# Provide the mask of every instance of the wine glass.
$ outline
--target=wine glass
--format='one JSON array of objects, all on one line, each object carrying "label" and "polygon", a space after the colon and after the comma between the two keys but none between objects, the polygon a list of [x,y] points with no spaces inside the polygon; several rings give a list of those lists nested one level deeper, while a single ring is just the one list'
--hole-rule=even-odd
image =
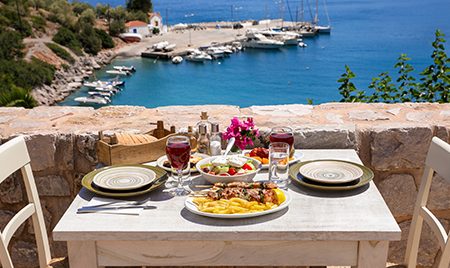
[{"label": "wine glass", "polygon": [[174,178],[176,178],[177,183],[176,187],[169,190],[173,195],[177,196],[181,196],[188,195],[190,192],[182,186],[183,175],[186,175],[186,179],[189,179],[190,173],[190,153],[191,149],[189,137],[185,136],[173,136],[168,138],[166,145],[166,151],[167,157],[171,165],[172,169],[172,174]]},{"label": "wine glass", "polygon": [[295,150],[294,145],[294,134],[292,128],[288,127],[274,127],[276,128],[272,128],[269,138],[271,143],[278,142],[283,142],[288,144],[290,148],[290,157],[292,158],[294,154]]}]

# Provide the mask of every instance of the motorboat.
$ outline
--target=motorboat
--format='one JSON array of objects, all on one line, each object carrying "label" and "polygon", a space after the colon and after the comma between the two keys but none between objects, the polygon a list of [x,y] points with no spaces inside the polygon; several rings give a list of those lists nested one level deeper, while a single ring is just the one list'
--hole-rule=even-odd
[{"label": "motorboat", "polygon": [[134,66],[113,66],[113,69],[121,71],[135,72],[136,70]]},{"label": "motorboat", "polygon": [[123,40],[127,42],[138,42],[142,41],[143,38],[141,34],[135,33],[123,33],[118,36]]},{"label": "motorboat", "polygon": [[124,75],[126,76],[131,75],[131,72],[123,70],[107,70],[106,73],[112,75]]},{"label": "motorboat", "polygon": [[177,64],[181,63],[183,60],[184,59],[180,56],[176,56],[172,58],[172,63]]},{"label": "motorboat", "polygon": [[120,89],[115,87],[97,87],[90,90],[92,90],[102,92],[113,93],[114,93],[114,94],[120,91]]},{"label": "motorboat", "polygon": [[100,87],[113,86],[111,87],[122,86],[124,83],[124,81],[118,80],[105,81],[97,80],[99,81],[85,82],[84,81],[83,86],[93,88]]},{"label": "motorboat", "polygon": [[74,99],[77,102],[83,104],[98,104],[105,105],[111,102],[111,100],[107,97],[93,96],[89,96],[87,97],[78,97]]},{"label": "motorboat", "polygon": [[318,33],[329,33],[327,34],[331,33],[331,26],[327,25],[329,26],[323,26],[317,25],[313,27],[317,30]]},{"label": "motorboat", "polygon": [[191,50],[189,55],[187,57],[186,55],[186,60],[196,62],[201,62],[208,61],[212,60],[212,57],[204,52],[200,51],[201,50],[193,49],[195,50]]},{"label": "motorboat", "polygon": [[299,42],[298,45],[300,47],[304,47],[302,48],[307,47],[307,44],[303,42]]},{"label": "motorboat", "polygon": [[247,35],[247,40],[243,42],[244,47],[249,48],[270,49],[276,49],[281,48],[284,44],[283,42],[275,40],[269,39],[263,35],[258,33],[253,33],[249,35]]},{"label": "motorboat", "polygon": [[217,47],[209,47],[206,51],[207,54],[211,56],[211,57],[215,59],[219,58],[223,58],[225,56],[225,52],[221,49]]},{"label": "motorboat", "polygon": [[232,46],[218,46],[220,47],[216,47],[221,50],[225,53],[225,55],[229,55],[234,53],[233,52]]},{"label": "motorboat", "polygon": [[230,45],[234,48],[235,48],[236,51],[241,51],[242,49],[243,48],[241,43],[236,41],[237,42],[234,42]]},{"label": "motorboat", "polygon": [[165,41],[161,41],[163,42],[159,42],[153,45],[152,48],[156,51],[163,51],[165,47],[169,45],[169,42]]},{"label": "motorboat", "polygon": [[93,91],[89,91],[88,94],[92,96],[108,97],[110,97],[114,95],[115,94],[111,92],[107,92]]},{"label": "motorboat", "polygon": [[276,31],[272,29],[267,30],[259,31],[258,33],[262,34],[267,37],[275,40],[283,42],[286,45],[297,45],[302,36],[299,34],[295,32],[287,31]]},{"label": "motorboat", "polygon": [[172,51],[176,48],[176,44],[168,44],[168,45],[164,47],[164,51],[168,52]]}]

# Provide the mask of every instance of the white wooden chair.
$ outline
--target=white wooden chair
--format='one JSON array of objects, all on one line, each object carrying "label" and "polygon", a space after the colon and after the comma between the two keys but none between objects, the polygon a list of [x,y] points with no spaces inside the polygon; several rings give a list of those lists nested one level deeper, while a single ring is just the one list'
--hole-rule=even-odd
[{"label": "white wooden chair", "polygon": [[12,268],[13,264],[8,249],[8,245],[13,235],[22,223],[23,224],[31,216],[34,229],[36,240],[39,259],[39,264],[40,268],[48,267],[51,260],[50,249],[41,206],[30,163],[30,159],[26,145],[23,137],[17,137],[0,146],[0,183],[14,172],[20,169],[24,182],[29,203],[23,208],[10,220],[6,226],[0,233],[0,260],[3,268]]},{"label": "white wooden chair", "polygon": [[413,217],[410,229],[405,258],[405,263],[409,268],[416,267],[419,245],[423,222],[427,223],[437,238],[441,251],[441,256],[437,263],[436,267],[441,268],[450,268],[450,232],[448,235],[444,228],[437,218],[433,215],[431,211],[426,207],[433,177],[435,173],[439,175],[448,182],[450,182],[450,145],[435,136],[432,140],[426,159],[424,174],[423,174],[417,199],[414,210]]}]

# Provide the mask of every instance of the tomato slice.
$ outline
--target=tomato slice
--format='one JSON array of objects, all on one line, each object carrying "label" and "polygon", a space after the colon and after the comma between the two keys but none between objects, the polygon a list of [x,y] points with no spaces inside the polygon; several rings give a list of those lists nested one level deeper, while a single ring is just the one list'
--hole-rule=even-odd
[{"label": "tomato slice", "polygon": [[229,168],[228,173],[228,174],[232,176],[236,174],[237,172],[235,168]]},{"label": "tomato slice", "polygon": [[247,163],[243,165],[242,168],[242,169],[247,170],[252,170],[253,168],[249,165]]}]

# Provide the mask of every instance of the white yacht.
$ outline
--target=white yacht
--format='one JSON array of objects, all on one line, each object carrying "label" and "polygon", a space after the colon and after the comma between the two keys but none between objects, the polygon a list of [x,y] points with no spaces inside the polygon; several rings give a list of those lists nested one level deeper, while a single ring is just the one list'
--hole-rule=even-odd
[{"label": "white yacht", "polygon": [[113,66],[113,69],[121,71],[135,72],[136,70],[134,66]]},{"label": "white yacht", "polygon": [[74,99],[75,101],[80,103],[81,104],[98,104],[105,105],[112,101],[107,97],[93,96],[89,96],[87,97],[78,97]]},{"label": "white yacht", "polygon": [[112,75],[124,75],[126,76],[131,75],[131,72],[123,70],[107,70],[106,73]]},{"label": "white yacht", "polygon": [[187,57],[186,55],[186,60],[196,62],[201,62],[208,61],[212,60],[212,57],[204,52],[201,51],[197,49],[193,49],[195,50],[191,50],[189,55]]},{"label": "white yacht", "polygon": [[270,39],[269,39],[263,35],[258,33],[254,33],[247,35],[248,40],[244,41],[243,46],[247,48],[252,48],[271,49],[276,49],[281,48],[284,44],[283,42]]},{"label": "white yacht", "polygon": [[124,84],[124,81],[118,80],[104,81],[99,80],[90,82],[85,82],[84,81],[83,86],[92,88],[101,87],[111,86],[113,87],[120,86]]},{"label": "white yacht", "polygon": [[297,45],[301,40],[301,35],[297,33],[288,31],[282,32],[284,31],[277,31],[270,29],[266,30],[258,31],[254,32],[257,33],[264,35],[268,38],[283,42],[285,46],[286,45]]},{"label": "white yacht", "polygon": [[161,41],[163,42],[159,42],[153,45],[152,48],[156,51],[163,51],[165,47],[169,45],[169,42],[167,41]]},{"label": "white yacht", "polygon": [[173,51],[176,47],[176,44],[169,44],[162,49],[167,52]]},{"label": "white yacht", "polygon": [[172,58],[172,63],[177,64],[181,63],[183,60],[184,59],[180,56],[176,56]]},{"label": "white yacht", "polygon": [[211,57],[215,59],[219,58],[223,58],[225,55],[225,51],[217,47],[209,47],[206,51],[207,54],[211,56]]},{"label": "white yacht", "polygon": [[92,91],[89,91],[88,94],[92,96],[108,97],[110,97],[114,95],[114,93],[110,92],[93,91]]}]

